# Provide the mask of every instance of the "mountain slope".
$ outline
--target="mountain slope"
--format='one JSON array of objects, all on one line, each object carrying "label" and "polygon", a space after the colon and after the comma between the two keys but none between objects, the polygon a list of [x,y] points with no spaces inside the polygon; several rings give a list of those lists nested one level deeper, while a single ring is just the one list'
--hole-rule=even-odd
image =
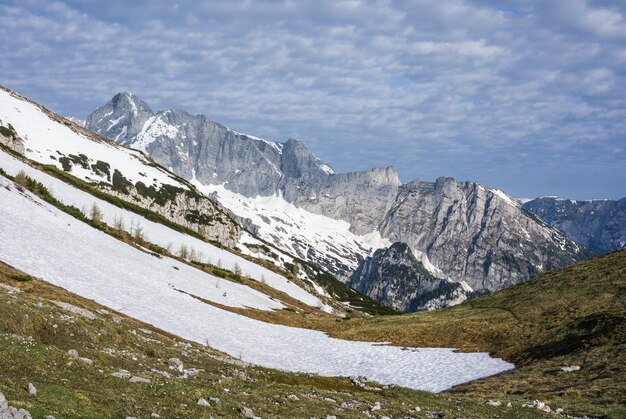
[{"label": "mountain slope", "polygon": [[511,364],[494,359],[483,353],[463,354],[447,349],[437,349],[418,351],[403,351],[399,348],[334,339],[321,332],[266,323],[226,310],[222,306],[242,305],[254,308],[269,309],[284,307],[244,285],[226,283],[194,267],[179,263],[169,256],[156,257],[143,249],[132,247],[74,218],[5,180],[0,179],[0,260],[21,270],[30,275],[42,277],[54,284],[183,338],[205,344],[254,364],[291,371],[343,376],[362,375],[385,384],[396,384],[416,389],[442,391],[455,384],[512,368]]},{"label": "mountain slope", "polygon": [[[415,181],[402,186],[394,167],[337,175],[298,140],[276,143],[233,131],[200,115],[193,116],[178,110],[152,111],[146,103],[129,93],[121,93],[89,116],[87,127],[120,143],[146,151],[154,159],[190,181],[205,193],[212,193],[241,223],[267,241],[304,259],[321,265],[345,281],[374,250],[399,242],[408,244],[412,252],[433,275],[455,282],[465,281],[474,290],[496,290],[525,280],[542,271],[573,263],[586,257],[588,253],[560,233],[530,215],[516,202],[500,191],[485,188],[475,183],[457,182],[449,178],[440,178],[435,183]],[[418,294],[427,290],[414,289]]]},{"label": "mountain slope", "polygon": [[[448,416],[545,418],[541,411],[520,407],[530,399],[517,396],[507,397],[500,409],[485,405],[482,398],[470,398],[448,394],[440,395],[397,387],[384,388],[377,383],[290,373],[257,367],[227,356],[200,344],[180,339],[148,324],[143,323],[0,263],[0,408],[0,414],[4,413],[3,402],[5,395],[9,405],[26,409],[36,418],[52,415],[59,418],[72,417],[150,417],[153,413],[163,417],[238,417],[245,406],[261,417],[284,417],[299,418],[337,416],[344,418],[360,418],[365,412],[396,417],[417,416],[416,405],[423,412],[431,412]],[[128,375],[148,379],[150,383],[135,383],[112,375],[120,375],[120,370],[128,371]],[[79,308],[95,315],[91,320],[52,302],[59,301],[69,308]],[[167,365],[170,358],[179,358],[184,366],[182,372]],[[30,381],[37,387],[37,396],[30,396],[23,386]],[[80,357],[90,360],[91,364],[68,355],[68,350],[76,350]],[[200,398],[207,400],[211,407],[197,405]],[[379,402],[380,410],[372,410]]]},{"label": "mountain slope", "polygon": [[[571,266],[542,274],[529,281],[443,310],[380,318],[375,321],[359,320],[339,324],[331,334],[338,337],[385,342],[409,346],[447,346],[469,351],[487,351],[516,364],[516,369],[498,376],[457,387],[454,392],[472,395],[497,395],[503,397],[514,394],[522,394],[552,404],[565,402],[580,408],[578,415],[586,414],[583,405],[591,402],[600,409],[612,405],[618,406],[623,415],[626,407],[626,301],[623,296],[626,291],[626,250],[621,250]],[[561,368],[573,366],[581,367],[569,371]]]},{"label": "mountain slope", "polygon": [[[109,193],[152,210],[176,223],[197,231],[205,237],[229,245],[235,245],[241,234],[241,228],[212,202],[199,194],[189,183],[157,165],[143,154],[120,146],[81,127],[66,120],[58,115],[10,90],[0,86],[0,142],[30,159],[65,171]],[[199,213],[204,214],[203,218],[198,218]]]},{"label": "mountain slope", "polygon": [[541,197],[524,203],[524,208],[552,226],[560,230],[571,239],[585,246],[602,253],[620,249],[626,246],[626,197],[616,201],[608,200],[578,201],[561,199],[554,197]]},{"label": "mountain slope", "polygon": [[367,257],[351,277],[348,284],[360,292],[376,299],[401,312],[410,312],[427,309],[435,309],[460,303],[467,298],[466,294],[469,290],[460,283],[450,282],[432,275],[413,255],[408,245],[397,242],[388,248],[376,250],[371,257]]}]

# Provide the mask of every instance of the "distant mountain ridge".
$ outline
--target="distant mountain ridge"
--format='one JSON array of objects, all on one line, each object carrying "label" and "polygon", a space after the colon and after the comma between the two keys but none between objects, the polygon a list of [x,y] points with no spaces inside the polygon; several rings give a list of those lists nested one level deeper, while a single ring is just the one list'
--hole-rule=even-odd
[{"label": "distant mountain ridge", "polygon": [[[585,250],[548,225],[538,221],[505,193],[470,182],[458,182],[451,178],[440,178],[435,182],[413,181],[402,185],[394,167],[372,169],[367,171],[338,174],[308,150],[302,141],[293,140],[277,143],[234,131],[201,115],[194,116],[179,110],[152,111],[147,104],[132,94],[123,92],[88,116],[86,127],[119,143],[145,151],[159,163],[196,185],[204,185],[205,193],[216,192],[215,197],[235,215],[255,219],[247,227],[254,228],[261,237],[296,254],[301,258],[320,264],[345,281],[374,250],[397,242],[406,243],[418,261],[434,275],[455,282],[465,281],[472,290],[497,290],[525,280],[542,271],[573,263],[586,257]],[[295,222],[296,212],[304,218],[325,217],[331,223],[339,221],[348,223],[340,238],[331,232],[321,238],[303,234],[294,239],[304,225],[316,224]],[[251,202],[256,199],[276,209],[271,214],[261,215],[262,207]],[[382,240],[370,240],[380,234]]]},{"label": "distant mountain ridge", "polygon": [[626,247],[626,197],[619,200],[577,200],[561,199],[557,197],[540,197],[524,203],[523,207],[547,223],[563,232],[571,239],[585,246],[602,253],[620,249]]}]

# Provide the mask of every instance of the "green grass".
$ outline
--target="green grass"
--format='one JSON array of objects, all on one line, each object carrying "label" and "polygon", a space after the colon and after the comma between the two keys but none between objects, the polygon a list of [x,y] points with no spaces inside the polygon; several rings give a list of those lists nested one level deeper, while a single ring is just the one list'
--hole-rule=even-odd
[{"label": "green grass", "polygon": [[[438,412],[444,417],[511,417],[530,418],[547,416],[534,409],[521,408],[521,404],[529,400],[519,397],[507,397],[513,407],[492,407],[483,405],[484,399],[459,395],[440,395],[394,387],[383,389],[380,385],[370,383],[380,391],[360,389],[345,378],[330,378],[307,374],[296,374],[237,364],[235,360],[202,345],[186,342],[151,326],[110,311],[99,305],[35,278],[26,283],[14,281],[11,277],[24,274],[0,262],[0,282],[21,288],[22,292],[12,294],[0,287],[0,389],[12,406],[27,409],[37,418],[53,414],[56,418],[101,417],[148,417],[153,411],[164,417],[240,417],[239,409],[245,405],[262,417],[324,417],[331,414],[343,418],[363,417],[362,412],[379,401],[383,407],[377,414],[393,417],[426,417],[426,412]],[[171,357],[179,357],[187,368],[193,367],[201,370],[195,378],[182,379],[167,368],[167,360]],[[96,313],[96,319],[90,320],[66,311],[54,304],[50,300],[63,301]],[[150,383],[132,383],[110,375],[121,368],[127,370],[133,375],[151,379]],[[196,406],[199,397],[216,397],[221,400],[208,408]],[[74,348],[82,356],[93,360],[93,366],[71,358],[66,352]],[[25,388],[30,381],[38,388],[37,396],[30,396]],[[174,377],[166,378],[151,372],[152,368],[168,372]],[[359,408],[341,407],[342,402],[356,403]],[[301,401],[292,401],[286,397],[291,394],[297,395]],[[122,320],[117,324],[112,316],[119,316]],[[415,406],[421,406],[421,413],[414,412]]]},{"label": "green grass", "polygon": [[[340,323],[329,333],[342,338],[379,341],[388,341],[407,346],[433,346],[454,347],[469,351],[485,351],[515,363],[519,367],[511,372],[460,386],[454,392],[476,396],[489,394],[498,396],[523,395],[563,404],[580,413],[592,411],[599,415],[626,415],[626,272],[626,250],[621,250],[573,266],[542,274],[527,282],[446,310],[370,319],[355,319]],[[563,372],[561,366],[581,365],[580,372]]]}]

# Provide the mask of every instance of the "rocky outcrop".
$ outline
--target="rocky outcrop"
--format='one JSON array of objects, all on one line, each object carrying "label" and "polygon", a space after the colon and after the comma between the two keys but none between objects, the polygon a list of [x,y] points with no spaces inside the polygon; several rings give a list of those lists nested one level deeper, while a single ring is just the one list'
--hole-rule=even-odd
[{"label": "rocky outcrop", "polygon": [[19,136],[13,127],[10,123],[4,124],[0,119],[0,143],[17,152],[23,154],[25,150],[23,140]]},{"label": "rocky outcrop", "polygon": [[561,231],[571,239],[587,247],[602,253],[620,249],[626,247],[626,197],[619,200],[598,200],[582,201],[562,199],[555,197],[540,197],[523,204],[524,208],[532,213],[547,223]]},{"label": "rocky outcrop", "polygon": [[585,257],[583,250],[559,232],[540,222],[527,212],[516,202],[498,190],[492,190],[472,182],[458,182],[451,178],[440,178],[435,182],[414,181],[402,186],[393,206],[380,226],[381,233],[392,240],[406,242],[412,249],[424,252],[431,263],[443,271],[447,278],[458,282],[464,280],[474,290],[497,290],[523,281],[542,271],[570,264]]},{"label": "rocky outcrop", "polygon": [[349,279],[348,285],[398,311],[409,312],[427,309],[438,308],[460,303],[466,299],[466,292],[461,284],[450,282],[435,276],[425,269],[422,263],[415,258],[408,244],[397,242],[388,248],[375,251],[373,255],[365,259]]},{"label": "rocky outcrop", "polygon": [[176,191],[170,194],[167,199],[162,199],[140,192],[136,187],[129,185],[123,190],[117,189],[113,186],[101,183],[100,188],[108,193],[152,211],[163,216],[174,223],[192,230],[209,240],[216,241],[228,247],[235,247],[241,235],[241,227],[211,200],[193,191]]}]

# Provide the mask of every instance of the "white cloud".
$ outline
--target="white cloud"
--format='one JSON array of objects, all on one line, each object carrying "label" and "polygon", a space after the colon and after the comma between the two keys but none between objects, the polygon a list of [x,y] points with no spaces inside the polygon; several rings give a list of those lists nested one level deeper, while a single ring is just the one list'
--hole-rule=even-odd
[{"label": "white cloud", "polygon": [[[0,6],[0,38],[12,40],[0,46],[2,82],[64,113],[83,116],[121,90],[130,90],[149,101],[154,108],[175,107],[202,114],[236,129],[279,140],[299,136],[339,170],[364,169],[372,165],[397,165],[404,179],[453,175],[464,179],[481,180],[520,195],[533,195],[528,177],[513,178],[530,169],[549,177],[550,154],[559,152],[578,159],[583,152],[594,155],[583,161],[602,161],[603,170],[616,172],[626,159],[623,148],[626,103],[624,8],[584,0],[539,1],[437,0],[373,1],[274,1],[212,2],[178,1],[174,7],[168,2],[131,2],[112,0],[103,5],[75,1],[57,2],[9,0]],[[561,182],[560,195],[574,195],[577,187],[571,180]],[[487,166],[493,170],[493,179],[485,176]],[[606,148],[591,146],[608,140]],[[602,156],[603,150],[623,150]]]}]

